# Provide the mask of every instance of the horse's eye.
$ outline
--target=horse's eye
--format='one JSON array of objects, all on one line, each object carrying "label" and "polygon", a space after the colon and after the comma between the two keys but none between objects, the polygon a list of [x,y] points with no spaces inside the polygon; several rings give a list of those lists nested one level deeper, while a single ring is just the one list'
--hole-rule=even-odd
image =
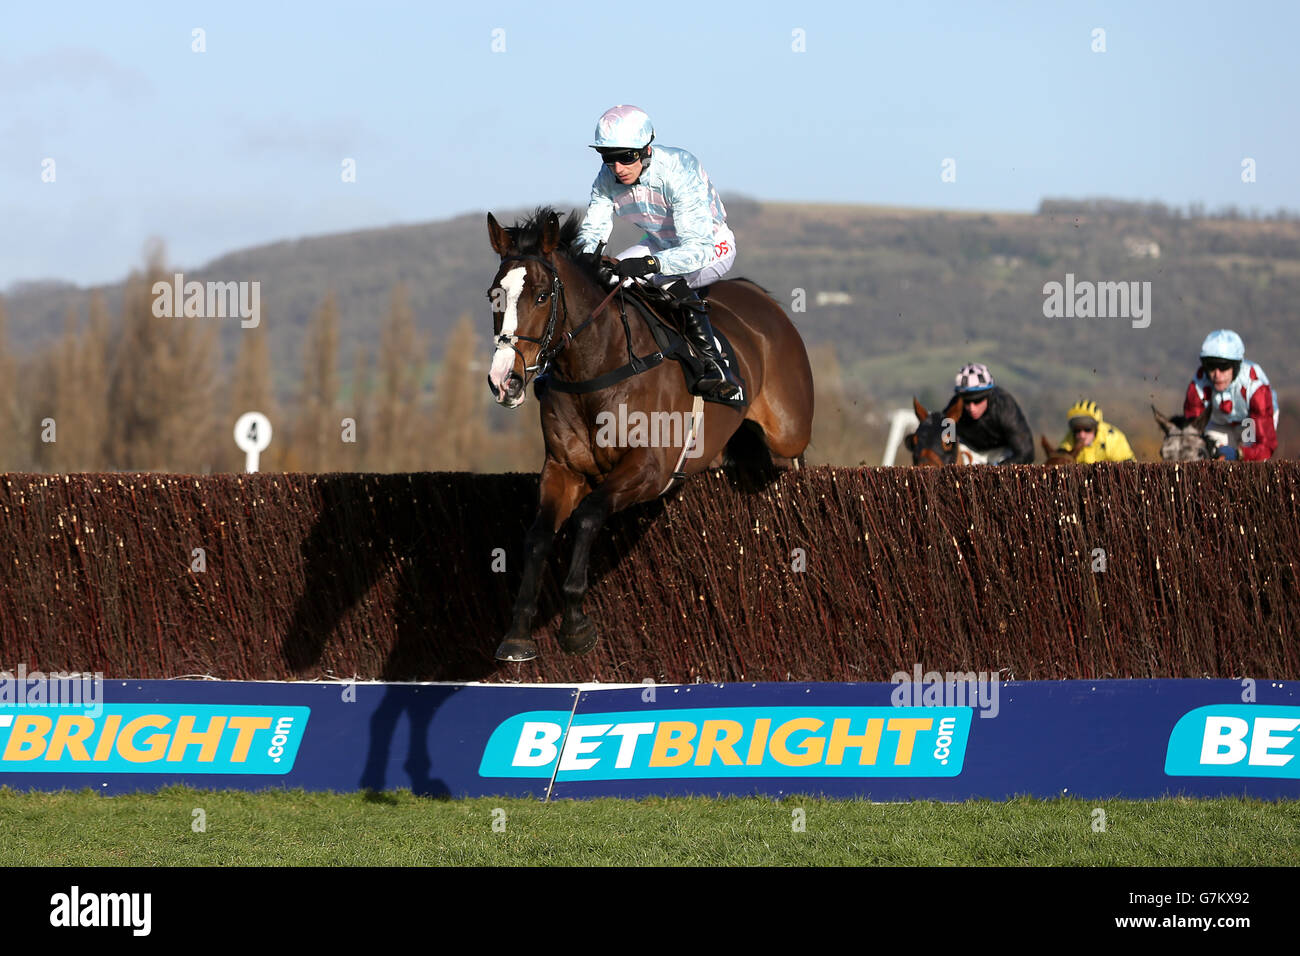
[{"label": "horse's eye", "polygon": [[536,304],[543,304],[549,296],[549,292],[544,292],[538,295],[536,300]]}]

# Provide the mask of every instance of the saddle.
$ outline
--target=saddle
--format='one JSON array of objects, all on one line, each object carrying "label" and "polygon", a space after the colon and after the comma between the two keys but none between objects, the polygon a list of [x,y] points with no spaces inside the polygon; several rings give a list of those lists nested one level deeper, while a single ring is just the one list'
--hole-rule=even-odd
[{"label": "saddle", "polygon": [[[629,360],[625,365],[594,378],[579,382],[571,382],[558,378],[549,371],[539,374],[534,388],[540,392],[546,389],[575,394],[585,394],[601,390],[656,366],[666,359],[677,359],[689,392],[695,395],[698,378],[694,371],[696,359],[682,333],[682,312],[685,307],[676,297],[649,283],[632,283],[616,297],[625,334]],[[742,387],[733,397],[724,399],[713,395],[703,396],[704,400],[741,410],[745,409],[749,402],[745,383],[735,359],[734,349],[722,333],[714,329],[715,344],[722,362],[729,367]],[[642,356],[635,355],[627,312],[627,302],[646,325],[656,342],[656,351]],[[601,267],[600,276],[610,287],[619,281],[612,271]],[[702,299],[708,296],[709,286],[696,290]],[[592,258],[603,263],[598,251]]]},{"label": "saddle", "polygon": [[[663,357],[678,361],[689,391],[694,393],[698,377],[694,371],[694,357],[687,342],[682,334],[684,306],[676,297],[649,283],[633,284],[625,290],[625,296],[647,324]],[[741,387],[735,396],[725,399],[710,395],[703,396],[706,401],[741,410],[745,409],[749,402],[747,387],[735,358],[734,349],[723,333],[714,326],[713,334],[721,361],[730,369]],[[696,290],[700,298],[707,299],[712,286],[704,286]]]}]

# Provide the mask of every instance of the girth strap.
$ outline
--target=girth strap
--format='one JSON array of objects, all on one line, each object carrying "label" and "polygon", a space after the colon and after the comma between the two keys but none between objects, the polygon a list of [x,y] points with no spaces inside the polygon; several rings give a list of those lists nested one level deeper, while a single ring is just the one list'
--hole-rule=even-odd
[{"label": "girth strap", "polygon": [[546,387],[562,393],[583,394],[598,391],[639,374],[662,363],[664,359],[663,352],[657,351],[641,357],[633,356],[630,362],[612,371],[591,379],[578,382],[571,382],[557,378],[552,374],[546,375]]},{"label": "girth strap", "polygon": [[559,392],[571,394],[586,394],[604,389],[660,365],[664,361],[665,353],[674,350],[681,342],[680,337],[658,325],[646,315],[647,307],[637,303],[637,310],[649,328],[659,347],[656,351],[643,356],[637,356],[632,348],[630,327],[627,319],[625,300],[620,296],[620,312],[628,348],[629,362],[611,371],[587,380],[572,382],[556,377],[553,372],[545,375],[545,386]]}]

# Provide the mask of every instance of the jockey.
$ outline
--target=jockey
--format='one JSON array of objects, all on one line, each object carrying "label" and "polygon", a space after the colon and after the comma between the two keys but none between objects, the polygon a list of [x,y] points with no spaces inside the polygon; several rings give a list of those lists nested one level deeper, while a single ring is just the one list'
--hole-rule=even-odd
[{"label": "jockey", "polygon": [[1033,437],[1024,415],[1013,397],[996,385],[988,368],[982,364],[968,364],[956,375],[954,399],[960,397],[964,401],[962,417],[955,423],[958,440],[978,452],[1004,447],[1008,452],[993,464],[1031,464],[1034,459]]},{"label": "jockey", "polygon": [[1234,330],[1223,329],[1212,332],[1204,341],[1200,353],[1200,367],[1185,393],[1184,416],[1189,420],[1199,417],[1208,405],[1212,411],[1204,434],[1218,446],[1214,458],[1219,459],[1261,461],[1270,459],[1277,449],[1276,426],[1278,419],[1278,405],[1267,376],[1259,365],[1244,358],[1244,342]]},{"label": "jockey", "polygon": [[611,235],[614,215],[627,216],[645,232],[640,243],[620,252],[615,271],[620,278],[647,278],[674,296],[685,308],[684,332],[699,359],[697,391],[725,399],[735,395],[741,385],[720,358],[709,319],[708,304],[695,290],[721,278],[733,266],[736,253],[735,237],[727,225],[725,208],[708,176],[694,155],[683,149],[665,146],[651,148],[654,131],[649,115],[635,106],[619,105],[608,110],[599,118],[592,147],[600,153],[604,164],[593,184],[588,209],[574,245],[574,253],[591,253]]},{"label": "jockey", "polygon": [[1112,425],[1103,421],[1102,411],[1096,403],[1090,400],[1081,400],[1067,410],[1069,432],[1058,446],[1060,450],[1072,453],[1079,444],[1085,446],[1076,459],[1077,463],[1115,462],[1136,460],[1124,433]]}]

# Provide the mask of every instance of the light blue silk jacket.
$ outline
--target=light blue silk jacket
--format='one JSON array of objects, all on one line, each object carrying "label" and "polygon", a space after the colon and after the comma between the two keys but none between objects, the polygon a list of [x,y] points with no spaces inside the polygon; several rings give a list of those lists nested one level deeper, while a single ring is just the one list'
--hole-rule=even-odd
[{"label": "light blue silk jacket", "polygon": [[707,174],[694,155],[684,149],[654,145],[650,160],[637,183],[625,186],[618,181],[611,167],[603,165],[594,182],[586,215],[575,244],[580,252],[591,252],[612,233],[614,215],[625,216],[645,231],[644,243],[653,250],[660,263],[660,273],[666,275],[685,275],[703,268],[715,255],[715,243],[724,235],[734,244],[726,224],[725,208]]}]

